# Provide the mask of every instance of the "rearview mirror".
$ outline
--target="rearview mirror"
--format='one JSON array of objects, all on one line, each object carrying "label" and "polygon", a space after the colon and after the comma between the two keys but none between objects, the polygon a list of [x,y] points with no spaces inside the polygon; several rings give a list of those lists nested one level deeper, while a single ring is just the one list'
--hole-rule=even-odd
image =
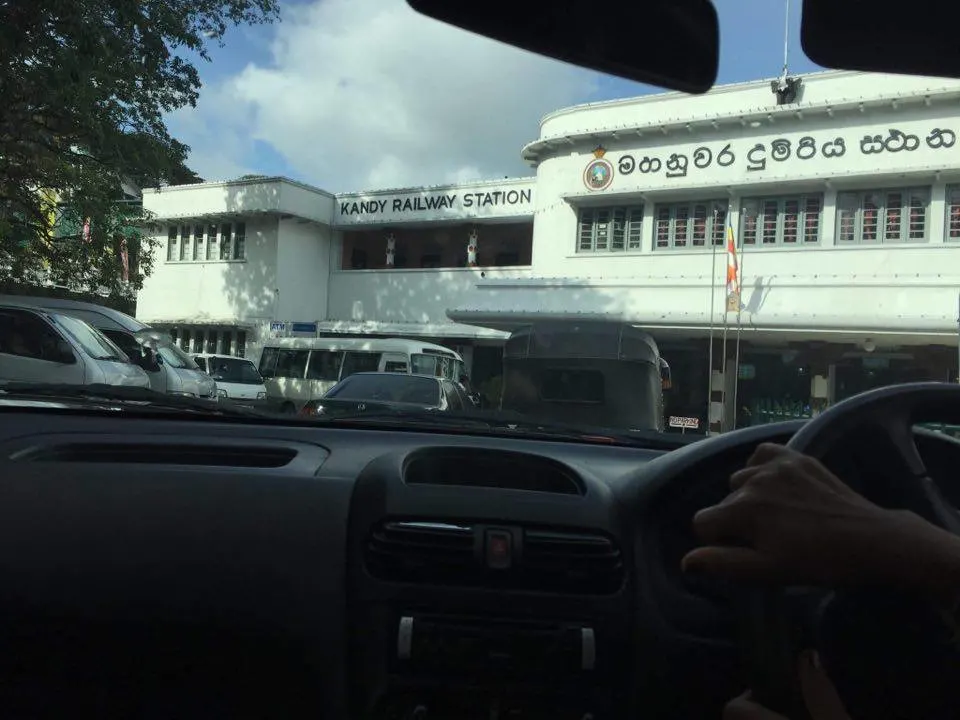
[{"label": "rearview mirror", "polygon": [[566,2],[541,3],[530,0],[488,0],[484,2],[455,2],[451,0],[406,0],[414,10],[426,16],[488,38],[564,62],[638,82],[691,93],[705,93],[716,81],[719,59],[719,24],[716,10],[710,0],[634,0],[627,2],[596,0],[592,3]]},{"label": "rearview mirror", "polygon": [[[960,19],[960,10],[955,3],[935,3],[913,8],[910,13],[888,12],[871,12],[865,3],[851,0],[802,0],[801,43],[804,53],[815,63],[826,68],[872,72],[960,78],[960,56],[957,52],[957,23]],[[850,31],[855,27],[864,27],[864,32]],[[878,87],[882,80],[876,78],[873,83]],[[869,17],[869,24],[865,23],[865,12]]]},{"label": "rearview mirror", "polygon": [[666,361],[661,358],[659,362],[660,366],[661,385],[662,391],[669,391],[672,387],[672,372],[670,367]]}]

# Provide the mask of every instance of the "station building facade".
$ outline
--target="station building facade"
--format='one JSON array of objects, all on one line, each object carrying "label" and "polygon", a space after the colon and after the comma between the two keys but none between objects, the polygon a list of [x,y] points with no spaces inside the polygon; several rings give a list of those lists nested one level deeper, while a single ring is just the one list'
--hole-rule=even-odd
[{"label": "station building facade", "polygon": [[[765,81],[723,86],[701,97],[669,93],[566,108],[545,116],[536,139],[521,150],[531,176],[457,185],[335,194],[281,178],[257,178],[144,191],[144,204],[156,217],[155,269],[137,298],[138,318],[170,330],[185,348],[257,357],[265,340],[276,335],[414,336],[460,350],[476,384],[495,397],[503,342],[512,329],[540,318],[628,322],[650,330],[674,372],[667,413],[691,426],[720,429],[814,414],[827,405],[872,386],[911,380],[957,380],[960,279],[960,81],[846,72],[824,72],[792,79],[792,92],[786,98]],[[726,282],[729,237],[735,245],[738,297],[731,305]]]}]

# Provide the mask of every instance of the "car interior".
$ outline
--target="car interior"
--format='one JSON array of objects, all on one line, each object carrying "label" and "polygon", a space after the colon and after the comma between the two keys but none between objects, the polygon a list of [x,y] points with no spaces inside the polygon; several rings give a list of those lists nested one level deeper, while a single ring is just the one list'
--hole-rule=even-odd
[{"label": "car interior", "polygon": [[[590,438],[561,440],[504,428],[345,423],[298,418],[162,412],[144,407],[0,408],[0,713],[7,717],[270,718],[672,718],[720,718],[724,704],[748,686],[773,707],[788,707],[794,698],[790,666],[797,647],[817,641],[827,666],[844,669],[838,685],[853,718],[921,717],[926,698],[955,691],[957,678],[915,662],[919,633],[902,621],[906,600],[878,592],[856,595],[811,588],[751,588],[682,574],[679,560],[697,544],[690,518],[728,493],[728,479],[764,441],[784,444],[817,457],[854,489],[882,506],[907,508],[956,533],[960,527],[959,440],[918,426],[922,423],[960,423],[960,384],[923,383],[877,389],[835,405],[811,420],[752,427],[691,442],[668,436],[653,449]],[[596,43],[597,3],[575,9],[513,0],[502,13],[481,5],[408,0],[415,9],[455,25],[568,61],[687,92],[704,92],[715,79],[719,28],[708,0],[603,2],[608,42]],[[960,11],[937,1],[938,22],[925,12],[870,13],[877,27],[864,34],[861,2],[805,0],[803,34],[806,54],[823,66],[960,76],[960,57],[948,17]],[[672,30],[645,34],[646,43],[612,41],[617,29],[641,11]],[[896,674],[899,690],[877,694],[877,668]]]}]

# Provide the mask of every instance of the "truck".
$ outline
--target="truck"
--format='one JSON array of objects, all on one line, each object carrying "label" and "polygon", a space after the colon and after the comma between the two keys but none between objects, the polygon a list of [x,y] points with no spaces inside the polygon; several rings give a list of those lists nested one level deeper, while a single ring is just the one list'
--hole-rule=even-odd
[{"label": "truck", "polygon": [[536,322],[513,331],[507,341],[504,352],[500,410],[544,421],[643,431],[664,430],[664,390],[669,389],[671,380],[669,364],[662,358],[654,338],[637,326],[622,322],[558,320]]}]

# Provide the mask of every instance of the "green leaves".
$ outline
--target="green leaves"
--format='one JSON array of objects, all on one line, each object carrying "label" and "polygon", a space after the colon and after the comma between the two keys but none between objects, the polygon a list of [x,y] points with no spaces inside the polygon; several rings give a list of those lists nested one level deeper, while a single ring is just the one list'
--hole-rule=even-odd
[{"label": "green leaves", "polygon": [[[141,286],[152,256],[144,229],[150,220],[137,202],[123,196],[123,182],[145,187],[203,181],[184,164],[190,148],[170,137],[162,118],[165,112],[196,103],[200,87],[198,70],[181,54],[186,50],[206,59],[206,42],[220,42],[230,25],[274,22],[279,16],[277,0],[8,0],[0,3],[0,165],[0,281],[34,282],[55,275],[55,282],[80,289],[103,287],[129,296]],[[122,254],[140,266],[124,283]],[[89,218],[87,237],[82,229]]]}]

